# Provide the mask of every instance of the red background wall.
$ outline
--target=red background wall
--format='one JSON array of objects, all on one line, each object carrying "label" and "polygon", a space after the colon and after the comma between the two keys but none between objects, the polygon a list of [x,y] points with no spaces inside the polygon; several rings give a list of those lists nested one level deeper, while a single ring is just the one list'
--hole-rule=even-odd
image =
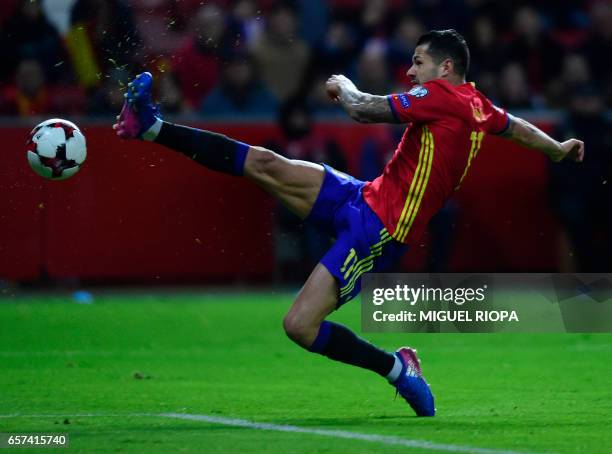
[{"label": "red background wall", "polygon": [[[34,280],[46,276],[56,279],[76,278],[117,282],[152,281],[177,282],[255,280],[269,280],[273,270],[272,214],[275,204],[269,196],[244,180],[213,173],[176,154],[146,143],[120,141],[108,126],[82,126],[88,145],[88,160],[78,175],[67,181],[51,182],[38,177],[28,168],[24,148],[28,128],[2,128],[4,149],[0,177],[0,280]],[[558,230],[547,205],[547,160],[537,153],[519,148],[495,137],[488,137],[455,199],[459,208],[450,263],[452,271],[541,270],[555,268]],[[356,170],[360,147],[365,138],[389,140],[387,127],[329,123],[317,125],[317,134],[335,139],[345,152],[351,169]],[[215,125],[214,129],[253,144],[264,143],[279,136],[275,126],[268,124]],[[408,254],[403,264],[406,270],[421,269],[428,246],[428,238]]]}]

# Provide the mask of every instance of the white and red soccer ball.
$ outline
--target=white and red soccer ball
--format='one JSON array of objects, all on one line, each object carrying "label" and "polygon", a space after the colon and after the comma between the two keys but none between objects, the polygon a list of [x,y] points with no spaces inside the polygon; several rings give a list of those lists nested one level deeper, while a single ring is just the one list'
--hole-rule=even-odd
[{"label": "white and red soccer ball", "polygon": [[64,180],[76,174],[85,160],[87,155],[85,137],[75,124],[66,120],[55,118],[44,121],[36,126],[30,133],[27,143],[27,158],[32,169],[42,177],[54,180]]}]

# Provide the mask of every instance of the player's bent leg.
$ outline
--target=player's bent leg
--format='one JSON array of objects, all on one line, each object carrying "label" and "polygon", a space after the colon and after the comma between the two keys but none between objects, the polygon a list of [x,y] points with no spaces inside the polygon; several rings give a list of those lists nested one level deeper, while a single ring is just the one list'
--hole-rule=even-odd
[{"label": "player's bent leg", "polygon": [[336,308],[338,289],[337,284],[334,278],[323,265],[317,264],[299,293],[283,321],[283,325],[286,333],[294,342],[306,349],[310,348],[316,339],[322,322]]},{"label": "player's bent leg", "polygon": [[433,416],[435,412],[434,398],[428,385],[423,378],[419,361],[415,350],[405,347],[401,348],[394,354],[385,351],[360,338],[345,326],[325,320],[326,316],[334,310],[338,301],[338,282],[321,262],[314,269],[283,321],[284,328],[288,336],[299,345],[311,352],[320,354],[336,361],[371,370],[386,378],[419,416]]},{"label": "player's bent leg", "polygon": [[401,365],[394,355],[376,347],[368,342],[360,338],[347,328],[337,323],[325,321],[325,317],[334,310],[338,301],[338,285],[336,280],[323,264],[318,264],[309,277],[284,320],[284,327],[288,336],[302,347],[312,352],[321,354],[334,360],[371,370],[386,377],[394,370],[397,375],[401,370]]}]

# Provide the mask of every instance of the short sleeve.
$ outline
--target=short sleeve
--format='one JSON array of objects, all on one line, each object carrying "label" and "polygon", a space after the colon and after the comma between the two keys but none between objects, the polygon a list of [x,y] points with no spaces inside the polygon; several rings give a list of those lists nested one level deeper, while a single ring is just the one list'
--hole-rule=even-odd
[{"label": "short sleeve", "polygon": [[[472,108],[475,119],[481,123],[482,123],[483,129],[488,133],[498,135],[506,131],[509,125],[510,117],[506,111],[496,106],[489,100],[486,97],[482,96],[475,99],[476,103],[472,102]],[[478,111],[480,107],[482,115],[479,118]]]},{"label": "short sleeve", "polygon": [[407,92],[388,95],[387,98],[395,119],[400,123],[433,121],[442,117],[444,112],[445,98],[446,92],[436,84],[430,83],[422,85],[416,85]]}]

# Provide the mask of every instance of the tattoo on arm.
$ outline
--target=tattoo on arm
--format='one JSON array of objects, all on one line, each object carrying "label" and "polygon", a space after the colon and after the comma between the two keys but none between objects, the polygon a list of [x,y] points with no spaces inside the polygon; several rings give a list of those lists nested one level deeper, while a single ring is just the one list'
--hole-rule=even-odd
[{"label": "tattoo on arm", "polygon": [[510,115],[510,121],[507,130],[500,135],[521,145],[538,150],[548,155],[553,159],[559,154],[561,147],[560,143],[538,128],[525,120]]},{"label": "tattoo on arm", "polygon": [[352,119],[362,123],[398,123],[385,96],[381,96],[373,95],[361,92],[354,87],[344,86],[341,92],[339,99],[342,106]]}]

